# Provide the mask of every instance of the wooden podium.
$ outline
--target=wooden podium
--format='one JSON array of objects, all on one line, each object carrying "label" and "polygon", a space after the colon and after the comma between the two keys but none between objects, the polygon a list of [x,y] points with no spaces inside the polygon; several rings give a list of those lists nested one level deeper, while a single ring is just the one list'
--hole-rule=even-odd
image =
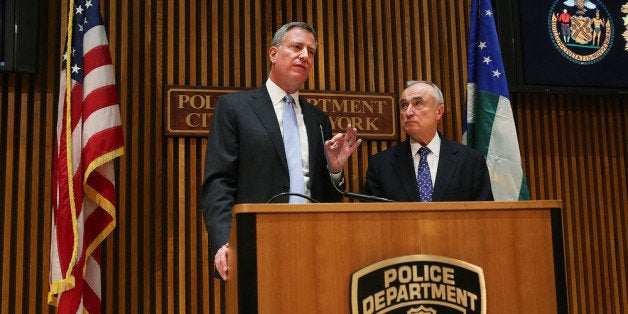
[{"label": "wooden podium", "polygon": [[243,204],[234,207],[231,235],[230,279],[226,283],[226,313],[350,313],[350,293],[351,275],[356,271],[375,262],[403,255],[424,254],[443,256],[460,260],[482,267],[485,276],[487,313],[566,313],[566,299],[560,201],[527,201],[521,202],[383,203],[346,203],[291,205],[287,204]]}]

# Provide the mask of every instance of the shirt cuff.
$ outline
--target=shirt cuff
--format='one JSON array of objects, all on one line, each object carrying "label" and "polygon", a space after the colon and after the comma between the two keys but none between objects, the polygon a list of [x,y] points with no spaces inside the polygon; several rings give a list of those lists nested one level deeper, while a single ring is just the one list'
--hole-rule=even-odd
[{"label": "shirt cuff", "polygon": [[337,187],[341,186],[344,182],[344,175],[342,170],[338,173],[334,173],[330,172],[331,177],[333,182]]}]

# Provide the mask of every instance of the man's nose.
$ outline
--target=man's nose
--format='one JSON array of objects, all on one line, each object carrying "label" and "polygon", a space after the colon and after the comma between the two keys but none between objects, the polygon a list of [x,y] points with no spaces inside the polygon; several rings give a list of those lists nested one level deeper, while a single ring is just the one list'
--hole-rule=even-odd
[{"label": "man's nose", "polygon": [[414,110],[412,105],[408,105],[404,111],[405,111],[406,116],[410,116],[414,114]]},{"label": "man's nose", "polygon": [[309,50],[308,52],[307,48],[303,48],[299,53],[299,58],[302,60],[307,60],[309,55]]}]

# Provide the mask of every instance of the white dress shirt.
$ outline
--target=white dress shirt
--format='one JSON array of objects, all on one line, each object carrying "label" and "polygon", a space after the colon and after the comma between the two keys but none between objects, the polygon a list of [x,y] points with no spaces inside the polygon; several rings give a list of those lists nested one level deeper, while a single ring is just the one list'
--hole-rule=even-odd
[{"label": "white dress shirt", "polygon": [[[439,160],[441,141],[438,131],[431,141],[426,145],[431,151],[427,157],[428,164],[430,169],[430,173],[432,182],[432,186],[434,187],[437,170]],[[418,167],[420,160],[420,156],[418,152],[422,145],[411,138],[410,139],[410,143],[413,161],[414,164],[415,178],[418,176]]]}]

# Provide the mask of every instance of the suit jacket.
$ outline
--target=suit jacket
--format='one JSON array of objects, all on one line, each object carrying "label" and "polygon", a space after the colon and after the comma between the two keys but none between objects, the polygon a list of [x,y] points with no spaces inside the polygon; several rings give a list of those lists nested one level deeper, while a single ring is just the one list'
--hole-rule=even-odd
[{"label": "suit jacket", "polygon": [[[217,103],[208,138],[205,165],[204,180],[201,189],[200,202],[213,253],[229,240],[232,206],[241,203],[266,203],[275,195],[289,191],[289,175],[281,130],[268,92],[265,85],[256,89],[223,95]],[[331,138],[331,125],[329,117],[322,111],[300,97],[299,101],[307,131],[309,145],[310,189],[312,198],[321,202],[337,202],[343,197],[333,187],[324,154],[320,128],[322,124],[326,140]],[[275,199],[275,202],[288,202],[288,197]]]},{"label": "suit jacket", "polygon": [[[441,136],[441,149],[433,192],[432,201],[492,201],[493,197],[491,187],[490,178],[485,160],[481,153],[457,142],[452,141]],[[378,153],[370,158],[366,175],[365,193],[402,202],[420,202],[409,139],[398,145]]]}]

